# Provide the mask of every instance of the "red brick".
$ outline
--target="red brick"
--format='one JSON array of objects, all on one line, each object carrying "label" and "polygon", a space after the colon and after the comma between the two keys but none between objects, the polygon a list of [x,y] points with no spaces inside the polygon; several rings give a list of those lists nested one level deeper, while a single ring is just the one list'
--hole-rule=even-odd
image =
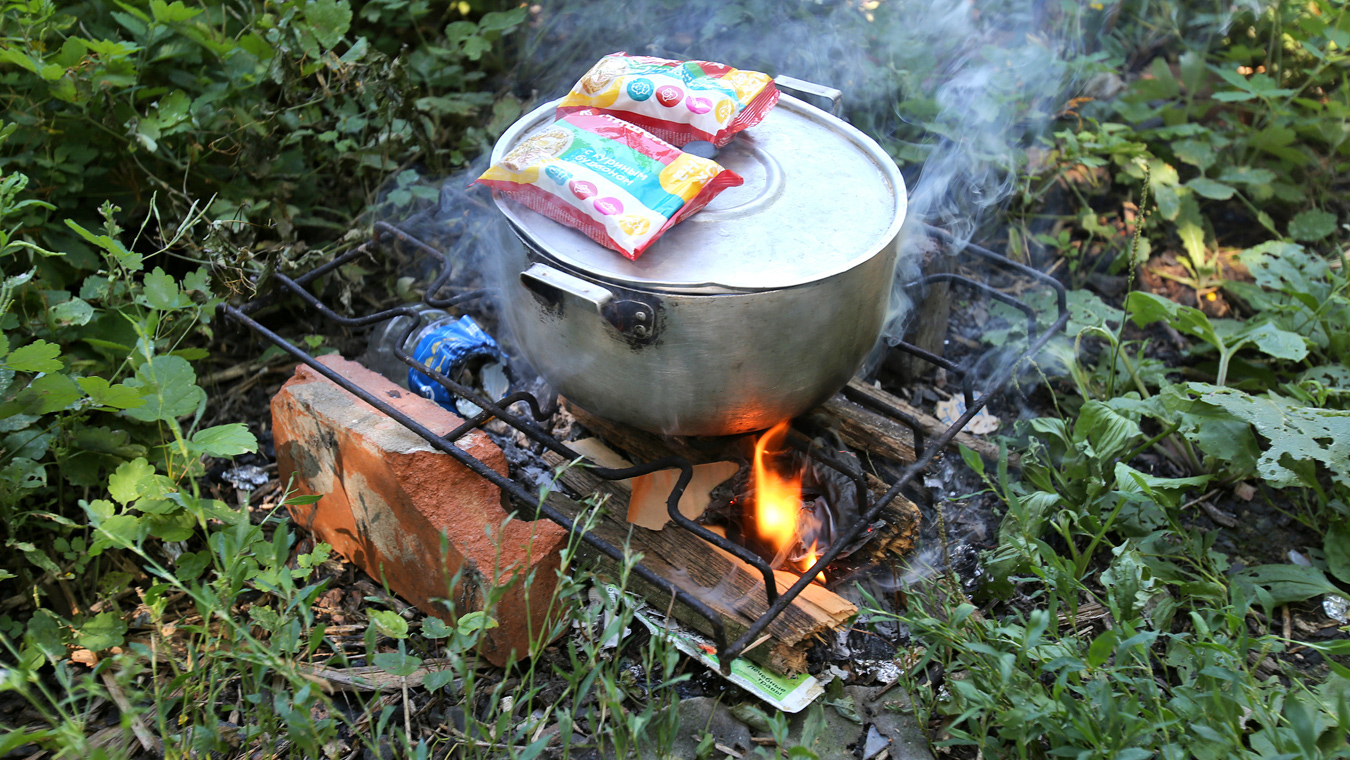
[{"label": "red brick", "polygon": [[[397,422],[303,364],[272,400],[273,432],[281,480],[293,477],[297,492],[322,496],[315,505],[290,507],[294,520],[422,611],[453,623],[453,617],[437,599],[452,599],[457,614],[479,610],[492,587],[506,587],[491,614],[500,625],[487,633],[479,651],[496,665],[529,656],[530,645],[545,629],[566,531],[548,520],[507,522],[509,505],[498,488]],[[456,415],[351,361],[330,354],[319,361],[440,435],[461,423]],[[498,447],[481,431],[473,431],[457,445],[498,472],[507,474],[506,459]]]}]

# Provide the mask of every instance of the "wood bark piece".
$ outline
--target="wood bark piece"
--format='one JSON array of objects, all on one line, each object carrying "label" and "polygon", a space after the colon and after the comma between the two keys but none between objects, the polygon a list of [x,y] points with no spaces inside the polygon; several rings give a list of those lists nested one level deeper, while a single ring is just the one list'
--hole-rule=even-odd
[{"label": "wood bark piece", "polygon": [[[936,436],[946,430],[949,426],[928,413],[885,391],[855,378],[848,383],[849,388],[872,399],[895,408],[909,415],[923,428],[925,433],[931,437]],[[953,439],[952,446],[959,444],[964,445],[976,452],[983,458],[996,461],[999,456],[999,448],[995,444],[962,431]],[[1010,464],[1014,463],[1010,456]]]},{"label": "wood bark piece", "polygon": [[[633,478],[630,502],[627,518],[629,522],[651,530],[661,530],[670,520],[667,503],[670,494],[678,482],[680,471],[672,469],[658,471]],[[709,505],[711,491],[719,485],[736,474],[741,469],[737,463],[724,461],[698,464],[693,466],[691,480],[680,497],[679,508],[682,515],[691,520],[697,519]]]},{"label": "wood bark piece", "polygon": [[[616,547],[627,546],[632,553],[642,553],[642,564],[717,611],[730,641],[741,635],[767,608],[762,576],[757,570],[683,529],[652,531],[628,523],[622,519],[628,508],[626,495],[609,490],[610,503],[591,531],[595,536]],[[815,636],[839,626],[856,612],[855,606],[820,586],[798,598],[765,629],[771,641],[746,653],[747,657],[785,673],[800,673],[806,668],[806,651]],[[664,612],[673,602],[667,591],[648,585],[635,575],[629,575],[630,589],[644,596],[653,607]],[[682,623],[709,636],[713,632],[709,623],[695,611],[676,603],[672,614]],[[559,476],[560,482],[580,493],[587,493],[595,476],[587,477],[583,469],[567,468]],[[570,517],[579,517],[585,508],[556,492],[549,495],[549,503]],[[603,571],[617,578],[619,570],[617,563],[582,543],[583,552],[597,560]],[[776,578],[781,589],[796,581],[796,576],[784,572]],[[551,451],[543,456],[553,466],[564,464],[566,460]]]},{"label": "wood bark piece", "polygon": [[903,424],[853,403],[840,395],[835,395],[816,410],[816,414],[825,414],[837,423],[836,431],[849,446],[902,463],[912,462],[916,459],[912,431]]},{"label": "wood bark piece", "polygon": [[[951,303],[951,285],[945,280],[929,284],[919,296],[919,300],[911,308],[911,313],[924,316],[912,320],[904,337],[912,345],[941,356],[949,330]],[[937,240],[917,233],[906,238],[906,246],[913,246],[917,251],[906,250],[901,256],[918,254],[922,275],[926,276],[952,272],[953,256],[944,253]],[[932,368],[932,364],[908,352],[893,349],[885,361],[885,366],[895,372],[902,382],[912,382]]]}]

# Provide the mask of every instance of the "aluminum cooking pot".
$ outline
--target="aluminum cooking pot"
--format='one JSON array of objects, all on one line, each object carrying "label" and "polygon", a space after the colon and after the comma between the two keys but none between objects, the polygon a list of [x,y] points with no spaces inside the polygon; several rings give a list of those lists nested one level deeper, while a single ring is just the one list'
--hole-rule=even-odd
[{"label": "aluminum cooking pot", "polygon": [[[653,432],[686,435],[729,435],[762,429],[815,407],[847,383],[876,341],[886,319],[906,201],[905,184],[893,161],[873,140],[827,112],[785,93],[761,124],[739,134],[715,159],[745,179],[744,185],[724,191],[702,211],[671,229],[635,262],[501,195],[494,200],[523,244],[504,251],[504,307],[520,351],[562,395],[592,413]],[[522,118],[502,135],[491,154],[494,164],[524,139],[553,122],[556,103],[547,103]]]}]

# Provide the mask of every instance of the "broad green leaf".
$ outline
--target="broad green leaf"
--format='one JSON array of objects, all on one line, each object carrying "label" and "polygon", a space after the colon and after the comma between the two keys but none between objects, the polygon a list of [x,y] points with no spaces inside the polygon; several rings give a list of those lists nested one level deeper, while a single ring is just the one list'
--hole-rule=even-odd
[{"label": "broad green leaf", "polygon": [[527,7],[521,6],[505,12],[490,12],[483,15],[478,24],[479,30],[485,32],[493,31],[500,32],[510,29],[524,22],[527,16]]},{"label": "broad green leaf", "polygon": [[117,646],[121,646],[125,641],[124,637],[128,627],[126,623],[117,612],[102,612],[80,626],[77,636],[77,641],[79,645],[92,651],[101,651]]},{"label": "broad green leaf", "polygon": [[1087,657],[1087,662],[1090,667],[1096,668],[1106,663],[1114,652],[1115,646],[1119,639],[1118,633],[1113,629],[1107,629],[1095,638],[1089,647]]},{"label": "broad green leaf", "polygon": [[349,30],[352,14],[349,4],[346,0],[309,0],[304,7],[304,15],[316,38],[324,48],[333,48]]},{"label": "broad green leaf", "polygon": [[392,675],[405,677],[413,674],[421,664],[421,659],[403,652],[382,652],[374,655],[372,661],[375,666]]},{"label": "broad green leaf", "polygon": [[1331,526],[1324,539],[1323,547],[1329,570],[1333,576],[1345,583],[1350,583],[1350,521],[1342,520]]},{"label": "broad green leaf", "polygon": [[1311,242],[1317,241],[1327,237],[1336,231],[1337,218],[1334,214],[1317,209],[1313,209],[1299,213],[1289,223],[1289,235],[1296,240]]},{"label": "broad green leaf", "polygon": [[212,561],[212,555],[208,550],[199,552],[186,552],[180,555],[175,563],[175,575],[180,581],[187,582],[195,580],[202,575],[206,568],[210,566]]},{"label": "broad green leaf", "polygon": [[86,325],[92,318],[94,314],[93,306],[79,298],[72,298],[52,307],[49,313],[52,322],[58,327],[74,327]]},{"label": "broad green leaf", "polygon": [[1247,339],[1260,350],[1271,357],[1293,361],[1300,361],[1306,357],[1308,352],[1307,340],[1295,333],[1280,329],[1268,321],[1244,331],[1233,337]]},{"label": "broad green leaf", "polygon": [[458,618],[456,626],[460,634],[467,635],[477,631],[493,629],[498,627],[499,623],[482,611],[475,611],[464,614]]},{"label": "broad green leaf", "polygon": [[60,346],[43,340],[38,340],[13,351],[5,358],[5,363],[8,368],[18,372],[43,373],[48,373],[60,371],[63,365],[58,358],[62,352]]},{"label": "broad green leaf", "polygon": [[1173,499],[1171,503],[1175,504],[1178,497],[1186,491],[1205,487],[1212,479],[1212,475],[1204,475],[1179,478],[1167,478],[1144,473],[1134,469],[1123,462],[1117,461],[1114,470],[1117,490],[1124,492],[1140,492],[1146,489],[1153,497],[1170,495]]},{"label": "broad green leaf", "polygon": [[172,310],[178,308],[181,304],[179,289],[176,280],[171,276],[165,273],[161,268],[157,267],[144,277],[144,298],[147,305],[160,310]]},{"label": "broad green leaf", "polygon": [[56,661],[66,656],[67,652],[65,644],[62,620],[46,609],[38,609],[29,620],[26,627],[26,642],[34,646],[50,661]]},{"label": "broad green leaf", "polygon": [[1240,166],[1226,168],[1221,172],[1219,180],[1226,183],[1234,183],[1256,185],[1269,184],[1275,180],[1275,174],[1267,169]]},{"label": "broad green leaf", "polygon": [[232,423],[200,430],[191,437],[192,450],[217,457],[228,457],[254,451],[257,447],[257,440],[243,423]]},{"label": "broad green leaf", "polygon": [[1215,159],[1215,153],[1213,145],[1208,140],[1183,140],[1172,144],[1173,151],[1179,160],[1205,170],[1211,166]]},{"label": "broad green leaf", "polygon": [[73,380],[64,374],[46,374],[32,381],[25,392],[32,395],[37,401],[36,413],[43,414],[64,410],[81,398],[82,392]]},{"label": "broad green leaf", "polygon": [[397,639],[405,639],[408,634],[408,626],[407,621],[395,612],[387,610],[374,610],[369,613],[370,621],[381,634]]},{"label": "broad green leaf", "polygon": [[1265,587],[1271,595],[1273,604],[1277,605],[1306,600],[1328,594],[1339,594],[1343,593],[1340,589],[1329,581],[1321,571],[1314,567],[1290,564],[1286,565],[1262,565],[1251,568],[1245,572],[1244,576],[1256,584]]},{"label": "broad green leaf", "polygon": [[156,478],[157,474],[154,467],[145,458],[138,458],[132,461],[123,462],[109,478],[108,485],[110,495],[119,503],[125,505],[135,501],[147,495],[160,496],[160,489]]},{"label": "broad green leaf", "polygon": [[32,430],[24,430],[20,432],[10,434],[4,437],[3,442],[6,455],[35,460],[39,460],[46,456],[53,437],[53,433],[36,433]]},{"label": "broad green leaf", "polygon": [[421,635],[426,638],[435,639],[447,638],[454,631],[451,628],[438,618],[428,616],[423,621],[421,628]]},{"label": "broad green leaf", "polygon": [[454,672],[448,669],[428,672],[423,679],[423,687],[433,693],[443,688],[451,683],[454,679]]},{"label": "broad green leaf", "polygon": [[81,505],[90,518],[91,524],[96,526],[105,520],[113,516],[115,512],[115,508],[112,502],[102,499],[98,499],[91,502],[81,501]]},{"label": "broad green leaf", "polygon": [[1204,197],[1217,200],[1227,200],[1235,195],[1235,189],[1228,185],[1203,177],[1199,177],[1188,181],[1185,185],[1198,194]]},{"label": "broad green leaf", "polygon": [[1221,407],[1237,418],[1249,423],[1268,444],[1257,465],[1258,472],[1275,487],[1312,486],[1307,475],[1293,468],[1300,464],[1319,464],[1326,468],[1332,479],[1344,486],[1350,487],[1350,470],[1345,463],[1350,461],[1350,411],[1298,406],[1281,396],[1256,397],[1238,390],[1199,383],[1187,383],[1188,389],[1204,402]]},{"label": "broad green leaf", "polygon": [[464,41],[463,46],[463,50],[465,57],[472,61],[476,61],[480,60],[483,54],[491,50],[492,43],[488,40],[482,37],[476,36],[471,36]]},{"label": "broad green leaf", "polygon": [[1208,317],[1197,309],[1184,306],[1152,293],[1137,291],[1129,294],[1126,300],[1126,308],[1135,324],[1142,327],[1154,322],[1163,321],[1184,334],[1199,338],[1212,345],[1219,348],[1223,346]]},{"label": "broad green leaf", "polygon": [[1125,453],[1139,440],[1142,435],[1138,422],[1126,417],[1100,401],[1090,400],[1083,404],[1073,428],[1073,443],[1089,442],[1096,457],[1107,460]]},{"label": "broad green leaf", "polygon": [[126,386],[143,390],[145,405],[125,411],[127,415],[141,421],[171,420],[193,413],[205,399],[205,392],[197,386],[195,373],[187,361],[177,356],[157,356],[138,367],[135,377],[124,381]]},{"label": "broad green leaf", "polygon": [[5,48],[0,48],[0,63],[7,62],[21,67],[33,73],[37,73],[39,69],[39,64],[31,57],[14,48],[7,47]]},{"label": "broad green leaf", "polygon": [[1205,236],[1202,216],[1198,203],[1193,195],[1188,194],[1181,199],[1178,213],[1176,217],[1177,232],[1192,263],[1197,270],[1206,266],[1205,245]]},{"label": "broad green leaf", "polygon": [[164,541],[184,541],[194,536],[196,525],[196,517],[181,510],[171,514],[150,514],[141,519],[151,535]]},{"label": "broad green leaf", "polygon": [[105,379],[101,377],[83,377],[75,380],[83,391],[88,394],[94,404],[119,409],[127,409],[142,406],[145,402],[141,395],[141,389],[127,386],[123,384],[112,385]]},{"label": "broad green leaf", "polygon": [[190,110],[191,100],[188,95],[181,90],[175,90],[160,100],[156,109],[156,118],[162,130],[175,125],[187,118]]},{"label": "broad green leaf", "polygon": [[1221,91],[1213,94],[1211,97],[1215,100],[1223,102],[1235,102],[1246,101],[1255,99],[1257,95],[1251,92],[1243,91]]},{"label": "broad green leaf", "polygon": [[27,559],[35,566],[55,577],[60,577],[62,570],[45,551],[27,543],[10,543],[15,548],[19,548]]}]

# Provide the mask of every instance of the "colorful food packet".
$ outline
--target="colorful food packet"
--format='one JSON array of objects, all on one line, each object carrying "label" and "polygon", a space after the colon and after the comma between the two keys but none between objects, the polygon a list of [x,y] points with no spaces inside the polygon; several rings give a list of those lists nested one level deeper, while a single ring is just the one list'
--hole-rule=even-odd
[{"label": "colorful food packet", "polygon": [[604,114],[582,111],[568,115],[541,132],[524,140],[476,180],[552,219],[582,231],[597,242],[634,260],[670,227],[701,209],[725,188],[742,185],[741,177],[710,160],[687,154],[631,124]]},{"label": "colorful food packet", "polygon": [[588,107],[629,121],[678,147],[699,139],[722,147],[738,132],[759,123],[778,100],[779,93],[771,78],[762,73],[738,70],[722,64],[702,61],[680,61],[615,53],[604,57],[580,79],[558,106],[559,116]]}]

